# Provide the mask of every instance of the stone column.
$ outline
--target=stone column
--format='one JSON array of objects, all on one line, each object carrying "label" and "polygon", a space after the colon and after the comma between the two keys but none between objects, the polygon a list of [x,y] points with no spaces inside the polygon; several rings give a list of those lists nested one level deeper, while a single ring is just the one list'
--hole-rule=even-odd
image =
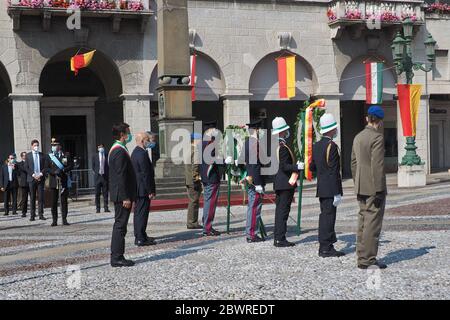
[{"label": "stone column", "polygon": [[[124,122],[130,125],[130,130],[134,135],[139,132],[151,130],[151,124],[150,120],[151,116],[150,109],[150,99],[153,94],[142,94],[138,93],[134,94],[125,94],[125,93],[120,96],[123,100],[123,106]],[[135,141],[134,140],[127,145],[130,152],[134,149],[135,145]]]},{"label": "stone column", "polygon": [[30,149],[30,144],[33,139],[39,140],[42,145],[41,128],[41,123],[40,100],[42,97],[42,93],[11,93],[9,96],[12,101],[13,115],[14,139],[14,149],[17,154],[23,151],[26,151]]},{"label": "stone column", "polygon": [[225,94],[221,96],[223,99],[223,113],[224,117],[223,121],[224,129],[229,125],[244,125],[250,122],[250,104],[249,99],[251,95],[249,94],[245,95],[239,94]]}]

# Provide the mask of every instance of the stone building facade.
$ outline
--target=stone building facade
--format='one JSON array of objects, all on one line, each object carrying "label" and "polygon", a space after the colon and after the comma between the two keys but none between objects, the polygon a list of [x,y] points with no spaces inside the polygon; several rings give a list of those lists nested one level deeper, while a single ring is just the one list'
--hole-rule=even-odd
[{"label": "stone building facade", "polygon": [[[200,120],[218,120],[221,128],[231,124],[241,125],[255,119],[262,119],[269,130],[272,119],[281,114],[292,124],[300,106],[309,95],[314,94],[327,99],[327,110],[341,120],[340,146],[342,150],[345,176],[349,174],[349,158],[353,137],[364,125],[365,102],[364,61],[371,59],[385,62],[383,99],[385,108],[386,163],[389,171],[394,172],[404,152],[404,142],[397,108],[395,83],[399,80],[393,67],[391,43],[401,24],[387,21],[375,28],[362,21],[330,20],[327,13],[357,4],[369,9],[370,1],[331,2],[326,0],[188,0],[191,46],[197,55],[196,99],[193,103],[193,115]],[[44,14],[45,9],[35,9],[39,14],[13,12],[5,7],[0,12],[0,156],[5,159],[7,152],[28,150],[32,138],[42,139],[44,150],[48,149],[50,137],[56,135],[81,157],[85,168],[89,167],[88,160],[95,150],[96,143],[111,144],[110,129],[112,123],[123,120],[131,125],[133,131],[150,130],[157,131],[158,104],[156,91],[157,85],[156,26],[157,9],[154,1],[144,1],[144,10],[127,14],[119,11],[95,13],[82,12],[82,27],[78,30],[68,30],[65,17],[54,13]],[[448,52],[450,48],[450,15],[426,13],[422,1],[407,0],[383,2],[401,14],[407,12],[416,14],[413,45],[414,60],[426,61],[424,42],[428,31],[437,42],[436,68],[428,74],[416,70],[414,82],[424,84],[417,135],[418,152],[430,171],[450,168],[450,101],[450,65]],[[284,54],[296,54],[296,97],[289,100],[278,99],[276,58]],[[79,51],[85,52],[91,49],[97,49],[92,65],[73,77],[68,67],[70,57]]]}]

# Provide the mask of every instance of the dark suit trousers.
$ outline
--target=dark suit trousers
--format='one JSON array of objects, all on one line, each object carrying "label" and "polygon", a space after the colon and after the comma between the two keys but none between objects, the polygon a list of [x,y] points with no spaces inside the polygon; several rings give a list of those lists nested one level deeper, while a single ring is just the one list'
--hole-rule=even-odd
[{"label": "dark suit trousers", "polygon": [[287,225],[287,221],[290,213],[291,205],[295,191],[295,189],[290,190],[280,190],[276,191],[276,201],[275,219],[274,236],[274,240],[281,241],[286,240]]},{"label": "dark suit trousers", "polygon": [[28,200],[29,188],[28,186],[26,187],[20,187],[20,196],[21,194],[20,201],[18,207],[20,207],[22,210],[22,214],[26,214],[27,213],[28,205]]},{"label": "dark suit trousers", "polygon": [[333,243],[337,242],[335,230],[336,212],[337,208],[333,204],[334,198],[319,198],[320,204],[321,212],[319,216],[319,251],[328,251],[333,247]]},{"label": "dark suit trousers", "polygon": [[150,206],[150,199],[147,197],[138,197],[135,202],[134,221],[133,223],[134,227],[134,233],[136,241],[143,241],[147,240],[147,235],[146,231],[148,222]]},{"label": "dark suit trousers", "polygon": [[100,211],[100,198],[101,194],[103,195],[104,205],[104,209],[108,209],[108,182],[106,178],[105,180],[105,176],[99,175],[97,176],[95,187],[95,197],[96,209]]},{"label": "dark suit trousers", "polygon": [[4,197],[4,204],[5,214],[8,214],[9,212],[9,202],[12,197],[12,210],[13,214],[16,214],[17,210],[17,193],[18,189],[16,188],[12,188],[8,186],[9,187],[5,188]]},{"label": "dark suit trousers", "polygon": [[[52,217],[53,221],[56,222],[58,218],[58,199],[61,191],[55,188],[51,188],[52,204],[52,209],[51,207]],[[66,187],[63,192],[61,194],[61,206],[62,220],[66,222],[68,211],[68,190]]]},{"label": "dark suit trousers", "polygon": [[113,227],[112,237],[111,244],[111,261],[116,261],[123,258],[123,256],[125,249],[125,238],[127,231],[127,226],[131,210],[124,208],[122,202],[114,202],[115,212],[115,221]]},{"label": "dark suit trousers", "polygon": [[37,193],[38,203],[39,201],[39,206],[38,213],[39,211],[39,216],[43,216],[44,212],[44,182],[43,177],[40,182],[34,181],[30,182],[30,196],[31,208],[30,213],[31,211],[31,217],[35,217],[36,215],[36,195]]}]

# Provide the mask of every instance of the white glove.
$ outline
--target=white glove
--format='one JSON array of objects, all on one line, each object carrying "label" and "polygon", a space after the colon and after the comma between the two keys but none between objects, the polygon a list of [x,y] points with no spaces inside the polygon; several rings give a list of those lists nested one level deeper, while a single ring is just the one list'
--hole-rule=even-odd
[{"label": "white glove", "polygon": [[239,163],[237,159],[233,161],[235,162],[234,163],[236,167],[240,164]]},{"label": "white glove", "polygon": [[305,165],[304,164],[303,162],[298,161],[297,164],[298,170],[304,170]]},{"label": "white glove", "polygon": [[264,190],[262,186],[260,185],[255,185],[255,190],[256,192],[261,194],[264,193]]},{"label": "white glove", "polygon": [[336,207],[338,207],[342,201],[342,197],[339,193],[338,195],[335,195],[334,198],[333,205]]},{"label": "white glove", "polygon": [[230,156],[228,156],[225,160],[225,164],[229,165],[233,163],[233,158]]}]

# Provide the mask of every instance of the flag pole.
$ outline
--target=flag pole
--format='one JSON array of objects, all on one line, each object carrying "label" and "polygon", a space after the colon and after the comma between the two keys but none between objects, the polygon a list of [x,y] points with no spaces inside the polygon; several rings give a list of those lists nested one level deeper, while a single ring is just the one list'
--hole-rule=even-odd
[{"label": "flag pole", "polygon": [[230,233],[230,229],[231,211],[231,179],[230,168],[228,168],[227,173],[228,180],[227,187],[227,229],[226,227],[227,233]]},{"label": "flag pole", "polygon": [[[301,221],[302,201],[303,184],[304,178],[304,172],[303,169],[300,173],[299,181],[298,186],[298,202],[297,223],[297,235],[298,237],[301,233]],[[303,124],[305,121],[305,112],[301,112],[300,116],[300,120]],[[303,139],[302,140],[302,151],[306,150],[305,149],[305,143]],[[304,165],[308,165],[306,162]],[[299,138],[298,136],[297,139]]]}]

